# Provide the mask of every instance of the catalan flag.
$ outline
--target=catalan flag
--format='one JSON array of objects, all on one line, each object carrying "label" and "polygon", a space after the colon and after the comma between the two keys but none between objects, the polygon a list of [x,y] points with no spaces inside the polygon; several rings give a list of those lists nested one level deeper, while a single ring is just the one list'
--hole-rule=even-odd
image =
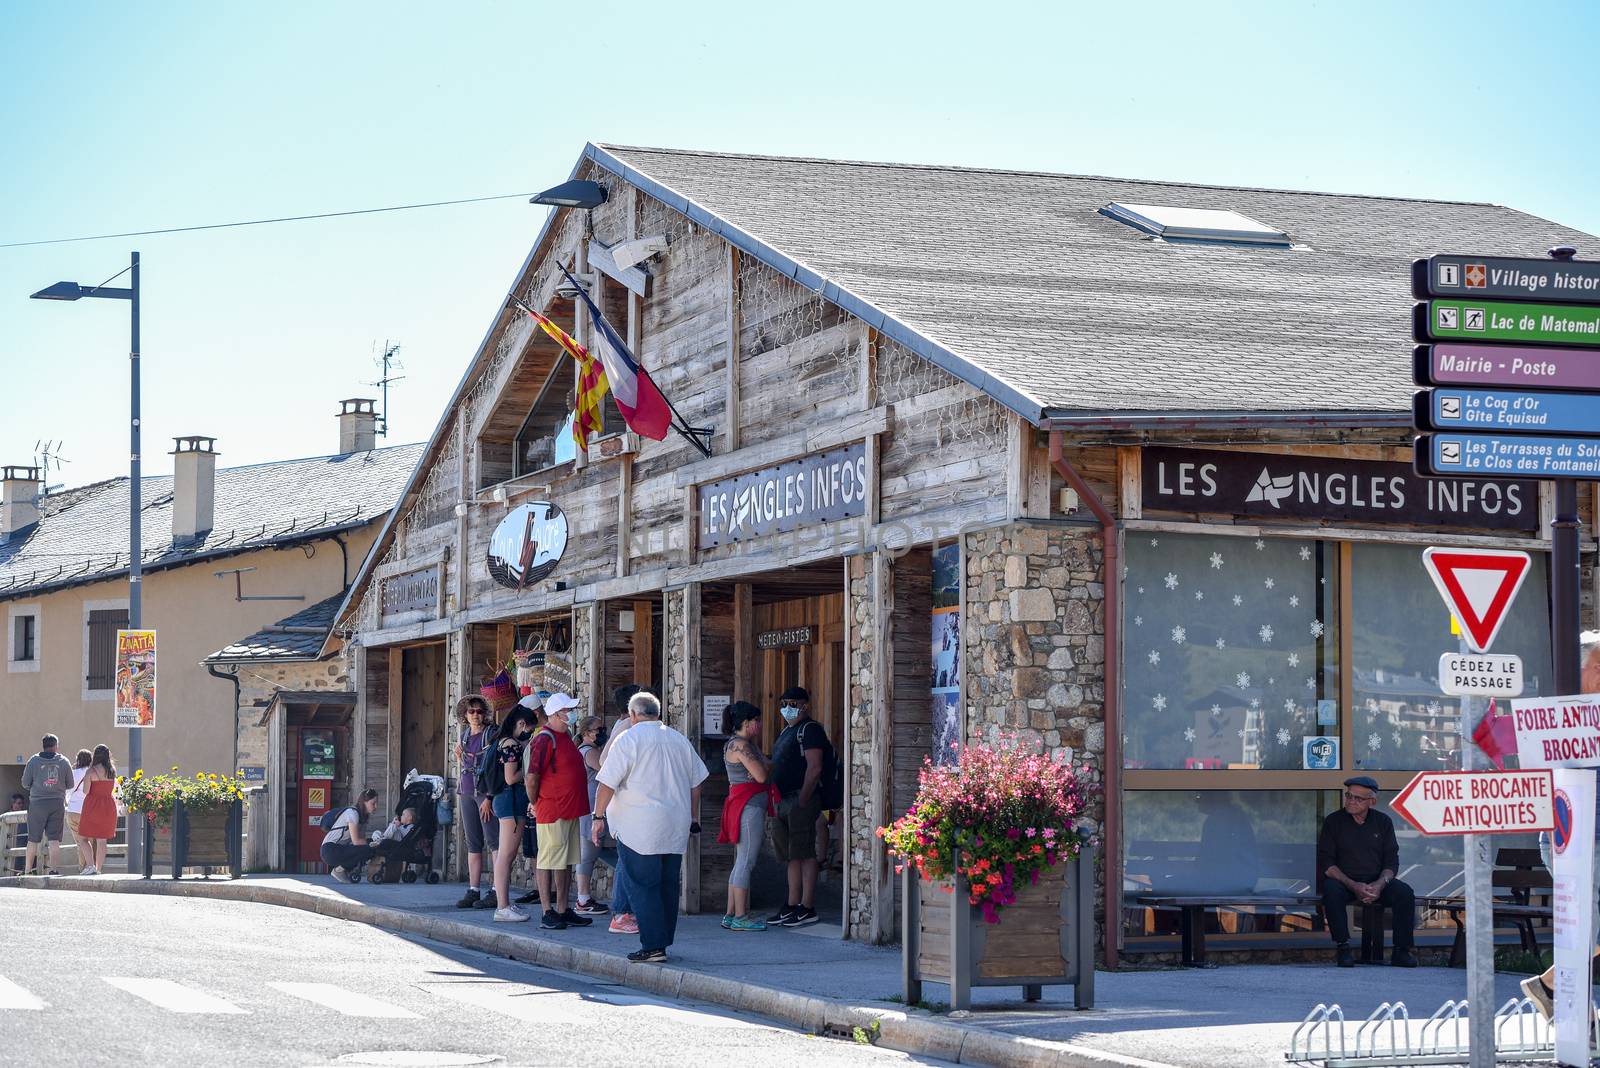
[{"label": "catalan flag", "polygon": [[575,360],[579,367],[579,379],[574,408],[573,433],[578,448],[587,451],[588,436],[600,432],[602,423],[602,405],[609,388],[604,365],[549,318],[531,309],[526,309],[535,322]]}]

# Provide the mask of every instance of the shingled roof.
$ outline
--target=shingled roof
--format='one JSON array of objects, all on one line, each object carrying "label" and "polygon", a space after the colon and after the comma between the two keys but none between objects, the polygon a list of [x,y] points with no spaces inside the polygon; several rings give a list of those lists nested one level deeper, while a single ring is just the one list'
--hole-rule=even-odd
[{"label": "shingled roof", "polygon": [[[374,523],[388,514],[424,448],[419,443],[361,452],[219,469],[215,472],[214,529],[197,538],[175,543],[172,534],[172,476],[149,477],[142,480],[141,532],[143,569],[151,571],[278,545],[297,543]],[[43,500],[39,522],[0,543],[0,601],[116,577],[127,572],[128,479],[118,478],[53,494]]]},{"label": "shingled roof", "polygon": [[[1541,257],[1554,243],[1593,248],[1594,237],[1509,208],[1490,204],[1345,195],[1012,171],[852,162],[590,145],[584,154],[889,333],[1039,424],[1053,414],[1129,412],[1384,412],[1403,422],[1411,397],[1409,262],[1442,251]],[[1110,202],[1234,210],[1290,235],[1292,248],[1163,241],[1099,213]]]},{"label": "shingled roof", "polygon": [[204,662],[216,663],[313,661],[319,659],[321,649],[334,624],[336,612],[344,596],[342,592],[314,604],[210,655]]}]

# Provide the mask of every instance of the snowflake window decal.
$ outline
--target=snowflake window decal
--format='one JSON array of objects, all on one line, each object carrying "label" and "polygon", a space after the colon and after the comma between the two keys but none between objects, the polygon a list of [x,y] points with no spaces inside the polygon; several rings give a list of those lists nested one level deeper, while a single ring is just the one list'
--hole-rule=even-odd
[{"label": "snowflake window decal", "polygon": [[1289,667],[1297,667],[1300,659],[1298,652],[1290,652],[1287,657],[1287,663]]},{"label": "snowflake window decal", "polygon": [[1250,684],[1250,675],[1246,672],[1239,672],[1235,677],[1235,681],[1238,688],[1243,689],[1248,688]]},{"label": "snowflake window decal", "polygon": [[1271,590],[1275,588],[1275,579],[1269,575],[1264,581],[1264,585],[1266,589]]},{"label": "snowflake window decal", "polygon": [[1160,662],[1161,658],[1159,650],[1151,649],[1147,655],[1148,662],[1153,666],[1158,665]]},{"label": "snowflake window decal", "polygon": [[1186,631],[1184,627],[1180,626],[1176,626],[1171,629],[1170,635],[1172,642],[1180,645],[1186,643]]},{"label": "snowflake window decal", "polygon": [[1175,572],[1169,572],[1164,578],[1165,587],[1169,590],[1173,590],[1177,588],[1179,584],[1179,578]]},{"label": "snowflake window decal", "polygon": [[1299,559],[1303,561],[1309,561],[1313,552],[1309,546],[1301,546],[1299,550]]},{"label": "snowflake window decal", "polygon": [[1220,570],[1224,563],[1224,558],[1220,552],[1213,552],[1209,558],[1210,568]]},{"label": "snowflake window decal", "polygon": [[1196,740],[1196,730],[1192,727],[1186,727],[1183,732],[1186,741],[1191,743]]},{"label": "snowflake window decal", "polygon": [[1160,712],[1164,711],[1167,707],[1168,701],[1164,694],[1157,693],[1152,701],[1152,705],[1155,711]]},{"label": "snowflake window decal", "polygon": [[1258,630],[1258,635],[1263,643],[1271,643],[1274,636],[1275,632],[1271,625],[1262,625]]},{"label": "snowflake window decal", "polygon": [[1310,625],[1310,633],[1313,638],[1319,638],[1323,636],[1325,629],[1323,622],[1319,619],[1313,619]]},{"label": "snowflake window decal", "polygon": [[1276,734],[1276,738],[1278,746],[1288,746],[1291,736],[1287,729],[1280,728]]},{"label": "snowflake window decal", "polygon": [[1215,646],[1219,651],[1226,648],[1226,639],[1220,636],[1215,639]]}]

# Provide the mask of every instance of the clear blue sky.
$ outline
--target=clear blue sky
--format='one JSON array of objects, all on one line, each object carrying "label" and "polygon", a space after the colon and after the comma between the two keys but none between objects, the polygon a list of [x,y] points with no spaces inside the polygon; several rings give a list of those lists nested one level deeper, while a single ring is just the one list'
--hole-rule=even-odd
[{"label": "clear blue sky", "polygon": [[[640,4],[0,4],[0,243],[536,190],[563,180],[586,141],[998,167],[1500,202],[1600,234],[1594,177],[1600,170],[1600,85],[1588,70],[1600,28],[1595,6],[1354,3],[1173,4],[685,3]],[[407,370],[392,400],[392,443],[426,438],[541,223],[544,209],[513,202],[175,236],[0,250],[0,463],[27,462],[37,438],[64,438],[70,484],[125,472],[127,312],[121,302],[35,303],[26,294],[60,278],[95,283],[144,254],[147,471],[166,472],[173,435],[215,434],[226,466],[334,451],[336,400],[370,392],[374,345],[397,339]]]}]

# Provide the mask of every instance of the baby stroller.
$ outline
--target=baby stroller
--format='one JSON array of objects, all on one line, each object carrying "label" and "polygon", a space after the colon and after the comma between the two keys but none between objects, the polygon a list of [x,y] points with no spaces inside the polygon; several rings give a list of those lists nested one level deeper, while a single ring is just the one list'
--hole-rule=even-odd
[{"label": "baby stroller", "polygon": [[396,819],[408,808],[415,810],[415,821],[406,835],[398,841],[386,840],[376,843],[377,854],[372,863],[368,878],[372,883],[415,882],[421,872],[428,884],[438,884],[442,875],[432,867],[435,840],[439,829],[437,806],[445,791],[445,780],[439,776],[420,774],[413,768],[404,779],[400,797],[393,811]]}]

